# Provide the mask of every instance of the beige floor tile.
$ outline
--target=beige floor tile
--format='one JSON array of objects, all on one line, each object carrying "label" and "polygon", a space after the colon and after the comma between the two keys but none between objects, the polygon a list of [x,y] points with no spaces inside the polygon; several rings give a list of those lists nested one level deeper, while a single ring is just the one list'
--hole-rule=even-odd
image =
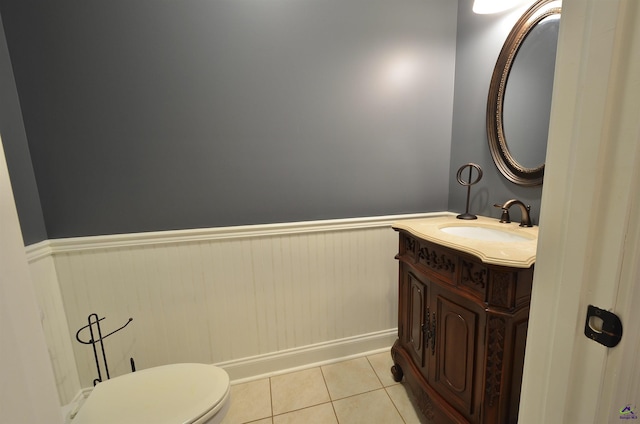
[{"label": "beige floor tile", "polygon": [[333,407],[331,403],[322,404],[273,417],[273,424],[338,424],[338,422]]},{"label": "beige floor tile", "polygon": [[406,386],[399,384],[394,385],[386,388],[388,394],[392,401],[395,405],[406,424],[419,424],[426,421],[422,414],[417,409],[412,402]]},{"label": "beige floor tile", "polygon": [[271,387],[273,411],[274,415],[288,412],[320,404],[325,403],[330,401],[329,394],[320,368],[314,368],[306,370],[282,375],[271,378]]},{"label": "beige floor tile", "polygon": [[384,389],[380,389],[375,391],[369,392],[354,396],[349,397],[333,402],[334,408],[340,424],[369,424],[373,423],[396,424],[403,424],[403,421],[391,400]]},{"label": "beige floor tile", "polygon": [[374,390],[383,387],[366,357],[362,357],[355,359],[346,361],[321,367],[332,400],[340,399],[349,396]]},{"label": "beige floor tile", "polygon": [[246,424],[273,424],[273,420],[270,416],[269,418],[262,419],[257,421],[252,421],[249,423]]},{"label": "beige floor tile", "polygon": [[269,379],[263,379],[231,386],[231,406],[223,421],[223,424],[241,424],[266,418],[272,417],[270,388]]},{"label": "beige floor tile", "polygon": [[397,384],[400,384],[393,380],[393,377],[390,370],[393,365],[393,361],[391,357],[390,348],[389,351],[378,354],[368,356],[367,359],[368,359],[377,375],[385,387]]}]

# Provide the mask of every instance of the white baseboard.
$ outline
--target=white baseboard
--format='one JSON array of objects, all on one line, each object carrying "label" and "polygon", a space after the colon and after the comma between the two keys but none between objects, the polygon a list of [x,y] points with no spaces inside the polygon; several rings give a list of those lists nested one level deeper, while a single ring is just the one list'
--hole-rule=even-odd
[{"label": "white baseboard", "polygon": [[[232,385],[320,366],[387,351],[390,352],[390,348],[397,337],[397,328],[303,347],[279,352],[215,364],[229,373]],[[81,390],[69,404],[63,407],[63,414],[69,423],[70,416],[74,414],[94,388],[90,387]]]},{"label": "white baseboard", "polygon": [[93,389],[93,387],[81,389],[69,403],[61,407],[61,411],[63,418],[65,424],[70,424],[82,405]]},{"label": "white baseboard", "polygon": [[228,372],[233,384],[238,384],[244,382],[328,364],[389,350],[397,337],[397,328],[331,341],[283,351],[215,364]]}]

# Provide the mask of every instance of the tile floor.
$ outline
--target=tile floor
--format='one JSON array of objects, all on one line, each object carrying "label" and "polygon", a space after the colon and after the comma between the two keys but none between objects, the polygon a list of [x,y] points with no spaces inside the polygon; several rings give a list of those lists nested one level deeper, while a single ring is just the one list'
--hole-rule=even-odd
[{"label": "tile floor", "polygon": [[420,424],[421,416],[414,408],[404,386],[393,381],[390,371],[392,364],[389,351],[332,364],[234,385],[231,390],[232,404],[222,424],[352,424],[359,423],[376,424]]}]

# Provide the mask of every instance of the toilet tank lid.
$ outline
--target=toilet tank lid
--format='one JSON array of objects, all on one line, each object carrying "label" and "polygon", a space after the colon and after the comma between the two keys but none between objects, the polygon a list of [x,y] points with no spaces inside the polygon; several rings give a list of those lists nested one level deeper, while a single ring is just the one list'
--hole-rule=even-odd
[{"label": "toilet tank lid", "polygon": [[175,364],[155,367],[120,376],[97,384],[72,422],[72,424],[133,423],[151,422],[156,423],[189,423],[206,414],[227,399],[230,385],[228,373],[214,365],[192,364]]}]

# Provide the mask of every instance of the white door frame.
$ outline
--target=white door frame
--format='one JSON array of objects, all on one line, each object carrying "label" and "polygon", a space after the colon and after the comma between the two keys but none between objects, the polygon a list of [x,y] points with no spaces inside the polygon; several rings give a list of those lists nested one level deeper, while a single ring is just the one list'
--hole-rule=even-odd
[{"label": "white door frame", "polygon": [[62,417],[54,375],[40,319],[40,315],[30,275],[23,241],[1,140],[0,141],[0,383],[0,423],[62,423]]},{"label": "white door frame", "polygon": [[[627,405],[640,406],[640,286],[640,223],[640,5],[638,0],[564,0],[560,32],[540,224],[539,241],[526,352],[519,422],[527,424],[554,423],[590,423],[621,422],[619,409]],[[610,349],[586,338],[583,333],[587,308],[589,304],[614,312],[621,318],[624,330],[621,344]]]}]

